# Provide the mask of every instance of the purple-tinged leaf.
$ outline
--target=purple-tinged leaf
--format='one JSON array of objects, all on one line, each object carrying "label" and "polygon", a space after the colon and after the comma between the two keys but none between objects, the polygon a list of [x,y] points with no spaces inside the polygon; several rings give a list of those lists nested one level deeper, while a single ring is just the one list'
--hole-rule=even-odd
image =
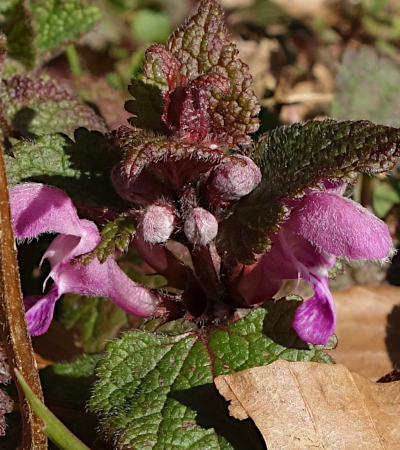
[{"label": "purple-tinged leaf", "polygon": [[211,168],[227,157],[217,149],[177,140],[164,137],[159,137],[151,135],[142,131],[120,126],[115,135],[125,154],[122,164],[121,176],[132,186],[142,172],[147,169],[154,174],[160,179],[174,188],[180,188],[184,183],[196,180],[201,173],[206,172]]},{"label": "purple-tinged leaf", "polygon": [[234,44],[229,41],[223,18],[223,11],[214,0],[203,0],[199,5],[198,12],[170,37],[166,46],[154,45],[147,50],[143,66],[143,72],[132,84],[130,91],[134,98],[125,105],[135,116],[129,120],[132,125],[161,132],[170,136],[178,137],[188,142],[211,142],[218,145],[222,148],[230,146],[247,145],[252,141],[248,135],[258,130],[259,123],[256,117],[259,111],[259,105],[251,87],[251,77],[246,66],[237,56],[238,52]]},{"label": "purple-tinged leaf", "polygon": [[259,104],[251,88],[252,77],[249,73],[248,68],[238,57],[238,51],[234,43],[229,40],[224,20],[224,12],[218,3],[214,0],[202,0],[199,5],[197,13],[190,18],[186,23],[171,36],[167,43],[167,48],[182,64],[179,72],[191,81],[202,75],[216,73],[226,78],[230,83],[230,91],[226,96],[222,96],[214,90],[210,98],[208,114],[212,119],[209,124],[210,132],[214,139],[228,146],[247,145],[252,141],[248,135],[257,131],[259,123],[256,117],[259,111]]},{"label": "purple-tinged leaf", "polygon": [[65,87],[58,85],[53,81],[46,81],[42,79],[33,79],[26,76],[17,76],[5,80],[1,90],[0,97],[3,108],[3,115],[7,122],[9,128],[14,130],[14,132],[25,137],[32,137],[32,135],[41,135],[61,132],[73,138],[74,131],[80,127],[84,127],[90,130],[96,130],[103,133],[107,131],[103,119],[95,113],[93,109],[79,100],[72,92]]},{"label": "purple-tinged leaf", "polygon": [[269,234],[277,231],[280,222],[285,218],[287,210],[282,201],[286,198],[302,194],[307,187],[316,186],[325,178],[348,181],[353,181],[358,172],[370,174],[386,171],[393,167],[395,160],[400,154],[400,129],[374,124],[368,121],[346,121],[340,122],[330,119],[322,121],[312,121],[302,124],[280,127],[260,139],[253,149],[252,158],[259,166],[263,177],[261,182],[253,192],[236,203],[227,211],[227,219],[220,224],[219,241],[220,254],[227,255],[230,263],[238,262],[249,263],[254,261],[254,254],[264,253],[269,247]]}]

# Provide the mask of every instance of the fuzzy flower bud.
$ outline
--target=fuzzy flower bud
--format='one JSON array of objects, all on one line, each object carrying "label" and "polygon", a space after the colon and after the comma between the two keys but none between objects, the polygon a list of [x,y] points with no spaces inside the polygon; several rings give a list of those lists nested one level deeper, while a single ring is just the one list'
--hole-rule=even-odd
[{"label": "fuzzy flower bud", "polygon": [[113,167],[111,174],[111,180],[115,189],[119,196],[125,200],[141,205],[147,205],[157,199],[167,194],[166,188],[162,185],[149,174],[144,172],[142,173],[133,181],[126,179],[122,174],[122,168],[120,163]]},{"label": "fuzzy flower bud", "polygon": [[239,156],[246,164],[235,161],[231,161],[222,163],[215,168],[208,181],[207,186],[207,195],[211,204],[222,206],[226,202],[234,201],[248,194],[260,183],[262,175],[259,168],[251,159],[245,156]]},{"label": "fuzzy flower bud", "polygon": [[166,242],[174,230],[175,219],[175,215],[171,207],[158,205],[151,205],[144,211],[140,226],[144,241],[153,244]]},{"label": "fuzzy flower bud", "polygon": [[214,216],[206,210],[200,207],[195,207],[189,214],[184,224],[184,232],[189,241],[194,244],[204,246],[208,244],[216,237],[218,230],[218,223]]}]

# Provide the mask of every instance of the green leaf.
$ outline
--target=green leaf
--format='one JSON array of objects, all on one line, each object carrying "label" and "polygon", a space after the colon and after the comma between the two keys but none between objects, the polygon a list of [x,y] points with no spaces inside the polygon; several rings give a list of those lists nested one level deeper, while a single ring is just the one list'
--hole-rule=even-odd
[{"label": "green leaf", "polygon": [[344,52],[341,65],[336,78],[335,94],[331,107],[331,114],[334,118],[355,120],[364,119],[390,126],[400,126],[400,103],[398,99],[398,87],[400,83],[400,71],[399,66],[389,59],[384,57],[379,57],[371,47],[363,46],[358,50],[348,49]]},{"label": "green leaf", "polygon": [[35,181],[50,184],[58,187],[68,193],[74,201],[80,203],[118,206],[121,201],[112,188],[110,177],[110,169],[119,157],[118,152],[114,152],[114,148],[110,146],[105,138],[101,133],[80,128],[74,134],[75,142],[63,135],[57,134],[42,136],[34,140],[17,140],[9,153],[4,155],[8,181],[11,186],[23,181]]},{"label": "green leaf", "polygon": [[61,132],[73,138],[74,131],[80,127],[84,127],[90,130],[97,130],[104,133],[107,131],[104,121],[93,109],[79,100],[76,95],[64,87],[58,85],[54,81],[17,76],[3,81],[0,97],[3,108],[3,115],[9,129],[12,129],[20,135],[28,138],[37,135],[51,134]]},{"label": "green leaf", "polygon": [[44,431],[47,436],[62,449],[69,450],[89,450],[89,448],[85,445],[73,434],[67,428],[35,395],[22,376],[16,368],[15,373],[20,384],[33,410],[43,421],[45,425],[44,427]]},{"label": "green leaf", "polygon": [[136,220],[132,215],[127,217],[119,217],[105,225],[101,232],[102,239],[99,245],[91,252],[83,257],[82,262],[85,264],[89,263],[96,256],[102,263],[112,254],[117,250],[124,252],[127,251],[130,241],[136,229]]},{"label": "green leaf", "polygon": [[72,168],[69,156],[65,150],[70,142],[67,138],[61,135],[56,134],[39,137],[36,141],[21,140],[17,141],[12,149],[12,157],[8,154],[4,155],[9,186],[13,186],[22,181],[39,178],[42,176],[59,176],[67,178],[79,178],[80,174],[79,170]]},{"label": "green leaf", "polygon": [[98,8],[86,0],[20,0],[13,3],[13,8],[7,11],[4,27],[4,31],[8,39],[9,55],[22,63],[29,71],[52,54],[51,50],[54,50],[80,37],[81,34],[89,30],[100,17],[100,12]]},{"label": "green leaf", "polygon": [[385,218],[390,211],[396,204],[400,203],[400,195],[389,183],[384,181],[380,181],[375,188],[373,192],[373,208],[378,217]]},{"label": "green leaf", "polygon": [[209,449],[232,448],[265,448],[258,434],[249,422],[237,423],[227,416],[225,404],[220,404],[212,383],[214,377],[224,373],[230,373],[250,367],[268,364],[278,359],[309,361],[330,362],[330,358],[319,349],[289,349],[274,342],[262,332],[268,311],[260,308],[249,313],[245,318],[226,327],[190,331],[180,334],[149,333],[142,331],[132,331],[124,334],[120,339],[107,344],[105,355],[96,368],[97,381],[94,388],[89,408],[100,416],[108,435],[113,437],[117,448],[155,449],[170,448],[205,448]]},{"label": "green leaf", "polygon": [[65,43],[77,38],[83,33],[89,30],[93,25],[101,17],[99,9],[93,3],[86,0],[31,0],[33,14],[35,18],[36,26],[38,32],[37,45],[40,50],[46,50],[56,48]]},{"label": "green leaf", "polygon": [[83,350],[88,353],[96,353],[102,351],[107,341],[114,338],[122,327],[127,325],[127,313],[106,298],[89,298],[78,295],[68,294],[63,297],[61,309],[61,322],[68,331],[78,324],[81,324],[81,342]]},{"label": "green leaf", "polygon": [[14,58],[19,61],[28,69],[32,69],[36,64],[37,60],[36,31],[34,25],[34,18],[29,7],[29,0],[20,0],[13,5],[13,7],[6,16],[6,20],[3,28],[4,32],[7,36],[8,44],[8,53],[11,58]]},{"label": "green leaf", "polygon": [[262,173],[262,181],[252,193],[232,206],[228,212],[229,216],[220,225],[218,243],[220,254],[227,254],[227,262],[233,263],[237,261],[248,263],[254,261],[254,254],[260,254],[269,249],[268,235],[278,230],[278,225],[287,215],[287,211],[282,202],[284,198],[302,194],[307,187],[317,187],[319,182],[325,178],[353,181],[358,172],[370,174],[386,171],[393,167],[395,160],[400,155],[400,130],[363,121],[352,122],[346,121],[340,122],[329,119],[322,121],[313,121],[280,127],[260,139],[253,149],[252,157],[259,166]]},{"label": "green leaf", "polygon": [[141,9],[134,13],[131,24],[132,35],[134,39],[147,41],[150,42],[161,42],[166,39],[171,31],[171,23],[165,13],[149,9]]},{"label": "green leaf", "polygon": [[133,95],[134,99],[130,100],[125,103],[125,109],[134,115],[130,120],[130,121],[135,127],[162,132],[163,130],[161,118],[163,113],[164,103],[162,93],[159,87],[148,80],[144,80],[139,76],[138,78],[134,79],[129,87],[129,92]]}]

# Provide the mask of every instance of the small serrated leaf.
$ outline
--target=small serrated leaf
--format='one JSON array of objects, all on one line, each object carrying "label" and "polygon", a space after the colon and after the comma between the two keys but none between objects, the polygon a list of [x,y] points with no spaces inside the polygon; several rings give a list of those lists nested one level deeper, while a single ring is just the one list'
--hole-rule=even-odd
[{"label": "small serrated leaf", "polygon": [[256,117],[260,109],[259,104],[251,88],[252,79],[247,66],[237,57],[238,51],[234,43],[229,41],[224,19],[224,12],[216,0],[202,0],[199,5],[197,13],[187,20],[185,24],[175,32],[167,42],[167,48],[177,60],[184,62],[181,66],[180,73],[192,80],[202,75],[213,73],[218,73],[230,81],[230,92],[221,98],[216,97],[217,104],[213,105],[210,113],[213,117],[213,133],[218,141],[224,142],[228,145],[248,145],[251,141],[248,135],[258,130],[259,122]]},{"label": "small serrated leaf", "polygon": [[132,216],[125,217],[119,217],[114,220],[107,223],[101,231],[101,235],[102,239],[99,245],[91,252],[83,256],[82,259],[83,264],[87,264],[96,256],[102,264],[112,253],[113,255],[116,250],[123,251],[127,251],[131,239],[136,229],[136,219]]},{"label": "small serrated leaf", "polygon": [[214,376],[260,365],[268,364],[278,359],[330,362],[330,358],[320,350],[314,349],[301,350],[289,349],[275,343],[263,333],[263,326],[267,310],[260,308],[249,313],[245,318],[225,327],[212,329],[208,334],[206,329],[194,330],[178,335],[172,335],[133,331],[124,334],[122,338],[107,345],[105,355],[96,368],[97,380],[90,403],[90,409],[100,416],[108,434],[113,437],[117,448],[208,448],[212,449],[229,448],[239,448],[251,441],[255,449],[262,448],[257,434],[247,423],[237,424],[221,414],[215,421],[216,401],[212,384]]},{"label": "small serrated leaf", "polygon": [[[258,129],[259,121],[256,117],[260,109],[258,102],[251,88],[252,79],[247,66],[238,57],[238,52],[234,43],[229,41],[222,9],[215,0],[203,0],[199,5],[197,13],[190,18],[167,41],[166,48],[161,45],[153,45],[146,51],[142,71],[129,89],[134,99],[127,103],[127,109],[136,115],[129,120],[131,124],[138,127],[142,126],[157,131],[161,131],[170,136],[178,137],[185,141],[201,143],[207,141],[217,144],[222,148],[244,146],[251,143],[249,135]],[[139,111],[146,110],[146,120],[141,122]],[[159,113],[161,107],[165,108],[161,117]]]},{"label": "small serrated leaf", "polygon": [[41,78],[35,79],[24,77],[16,76],[4,81],[0,93],[0,97],[3,108],[3,115],[8,123],[8,127],[24,137],[61,132],[73,138],[74,131],[80,127],[85,127],[91,130],[97,130],[104,133],[107,131],[103,119],[96,114],[94,110],[82,102],[69,90],[53,81],[47,81]]},{"label": "small serrated leaf", "polygon": [[260,139],[253,149],[252,158],[260,167],[263,177],[261,182],[251,194],[238,201],[228,212],[230,216],[220,224],[218,243],[220,254],[225,255],[227,262],[239,261],[247,264],[254,260],[254,254],[266,251],[269,243],[268,235],[277,231],[278,225],[284,218],[287,213],[282,202],[284,198],[300,194],[308,187],[316,186],[323,178],[340,179],[352,182],[358,172],[370,174],[386,171],[393,167],[395,160],[400,154],[400,129],[377,125],[367,121],[337,121],[329,119],[322,121],[313,121],[280,127]]},{"label": "small serrated leaf", "polygon": [[130,100],[125,103],[125,109],[134,115],[128,120],[132,125],[139,128],[163,132],[163,125],[161,119],[164,108],[164,100],[161,91],[158,86],[145,82],[139,78],[133,80],[131,85],[129,87],[129,92],[134,96],[134,100]]},{"label": "small serrated leaf", "polygon": [[90,29],[95,22],[99,20],[101,16],[98,7],[85,0],[32,0],[32,9],[38,34],[37,39],[37,45],[40,50],[46,50],[56,48],[65,43],[77,38],[84,32]]}]

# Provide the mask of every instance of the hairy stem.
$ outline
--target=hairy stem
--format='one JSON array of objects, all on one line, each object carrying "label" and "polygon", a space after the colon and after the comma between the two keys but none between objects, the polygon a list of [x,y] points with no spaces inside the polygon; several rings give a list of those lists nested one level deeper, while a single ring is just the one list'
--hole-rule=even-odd
[{"label": "hairy stem", "polygon": [[[30,336],[27,329],[19,278],[18,265],[11,221],[8,192],[1,146],[0,149],[0,274],[0,316],[2,339],[6,351],[11,373],[16,382],[14,369],[18,369],[38,398],[43,402],[43,396]],[[19,398],[23,423],[22,449],[47,449],[47,439],[42,430],[43,423],[34,413],[26,398],[20,386],[16,381]]]}]

